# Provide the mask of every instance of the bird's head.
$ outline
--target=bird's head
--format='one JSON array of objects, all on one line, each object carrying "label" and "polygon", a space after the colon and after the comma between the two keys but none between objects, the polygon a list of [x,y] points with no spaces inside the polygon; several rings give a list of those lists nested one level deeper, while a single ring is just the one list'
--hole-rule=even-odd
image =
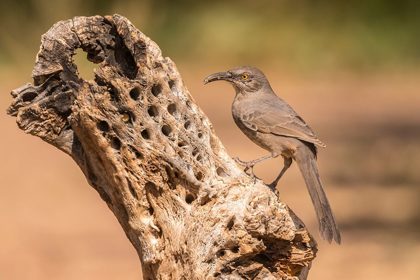
[{"label": "bird's head", "polygon": [[271,90],[270,84],[262,71],[254,67],[248,66],[240,66],[230,70],[226,72],[221,72],[213,74],[204,79],[204,84],[206,84],[215,81],[220,81],[218,80],[226,81],[232,84],[235,89],[237,94],[240,93],[250,93],[257,92],[266,87],[267,87]]}]

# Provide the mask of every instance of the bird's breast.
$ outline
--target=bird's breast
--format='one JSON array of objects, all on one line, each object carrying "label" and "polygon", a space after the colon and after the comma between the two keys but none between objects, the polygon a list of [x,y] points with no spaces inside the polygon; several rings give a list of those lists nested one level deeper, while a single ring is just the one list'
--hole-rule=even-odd
[{"label": "bird's breast", "polygon": [[243,119],[242,116],[247,113],[250,112],[246,107],[247,104],[241,103],[239,100],[238,102],[234,102],[232,105],[232,115],[235,123],[238,127],[249,139],[262,148],[269,151],[271,150],[270,148],[265,141],[261,138],[263,135],[255,129],[255,130],[251,129],[243,123]]}]

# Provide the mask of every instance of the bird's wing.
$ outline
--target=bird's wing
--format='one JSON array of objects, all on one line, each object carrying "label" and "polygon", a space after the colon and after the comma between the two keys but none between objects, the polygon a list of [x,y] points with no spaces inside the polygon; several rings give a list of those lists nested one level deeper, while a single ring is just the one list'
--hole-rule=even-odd
[{"label": "bird's wing", "polygon": [[313,143],[322,147],[327,146],[319,140],[311,129],[306,123],[291,107],[281,100],[281,102],[266,103],[257,110],[253,110],[248,112],[244,111],[241,115],[241,120],[244,125],[251,130],[283,136],[296,138],[304,141]]}]

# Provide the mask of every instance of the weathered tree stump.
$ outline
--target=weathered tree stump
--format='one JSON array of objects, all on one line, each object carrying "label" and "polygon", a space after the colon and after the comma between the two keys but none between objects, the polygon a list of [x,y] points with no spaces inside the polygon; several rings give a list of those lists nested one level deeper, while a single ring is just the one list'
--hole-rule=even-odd
[{"label": "weathered tree stump", "polygon": [[[27,133],[37,136],[71,156],[82,170],[91,186],[96,189],[116,217],[140,257],[145,279],[298,279],[304,279],[316,251],[316,243],[298,217],[262,182],[251,178],[235,165],[216,136],[208,119],[191,97],[172,60],[162,57],[159,47],[121,15],[101,17],[78,17],[55,24],[42,38],[42,43],[32,75],[34,81],[11,92],[14,100],[7,113],[16,117],[19,127]],[[79,76],[72,58],[79,47],[87,53],[87,60],[100,64],[95,70],[95,80],[86,81]]]}]

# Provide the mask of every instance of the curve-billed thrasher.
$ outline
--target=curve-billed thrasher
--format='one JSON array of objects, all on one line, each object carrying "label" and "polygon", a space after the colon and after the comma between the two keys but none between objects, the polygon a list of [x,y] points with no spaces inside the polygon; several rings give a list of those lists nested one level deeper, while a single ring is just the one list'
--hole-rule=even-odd
[{"label": "curve-billed thrasher", "polygon": [[234,159],[240,164],[246,166],[245,171],[250,169],[253,176],[253,166],[258,162],[281,155],[284,159],[284,166],[277,178],[269,186],[274,189],[282,176],[292,163],[292,158],[296,161],[304,179],[315,209],[318,221],[318,227],[320,236],[331,244],[332,238],[340,245],[341,239],[339,230],[321,182],[316,165],[317,151],[316,145],[325,147],[306,123],[291,107],[274,93],[266,77],[259,69],[248,66],[240,66],[226,72],[217,73],[209,76],[204,80],[204,84],[214,81],[223,80],[232,84],[236,92],[232,107],[232,114],[235,122],[245,135],[262,148],[269,151],[271,155],[248,162],[243,162],[238,159]]}]

